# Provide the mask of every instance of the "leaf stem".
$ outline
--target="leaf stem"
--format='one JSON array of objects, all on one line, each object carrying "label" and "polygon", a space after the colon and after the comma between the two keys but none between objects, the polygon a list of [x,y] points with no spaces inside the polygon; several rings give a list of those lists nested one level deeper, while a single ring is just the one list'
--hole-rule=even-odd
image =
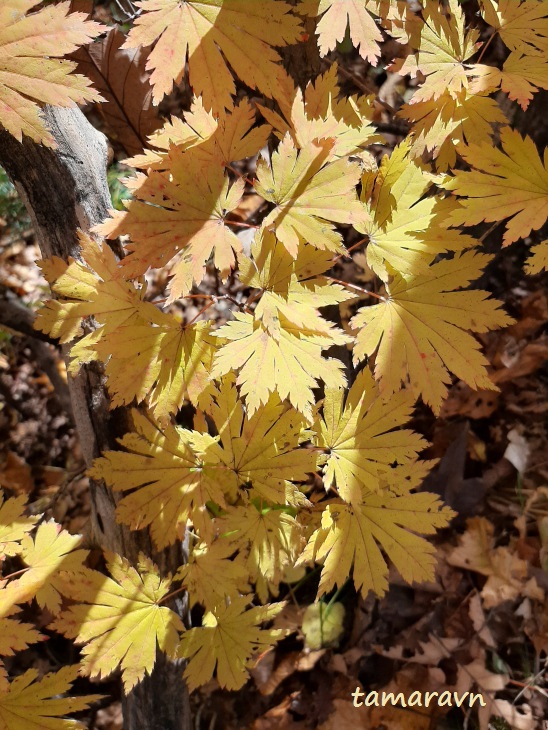
[{"label": "leaf stem", "polygon": [[482,50],[478,59],[477,64],[480,64],[486,51],[494,37],[496,36],[498,31],[496,30],[495,30],[483,46]]},{"label": "leaf stem", "polygon": [[332,260],[333,263],[337,261],[342,258],[350,258],[348,255],[350,252],[369,240],[369,236],[366,236],[351,246],[342,253],[335,256]]},{"label": "leaf stem", "polygon": [[182,586],[168,594],[161,599],[160,598],[159,604],[166,602],[187,589],[186,585],[183,584]]},{"label": "leaf stem", "polygon": [[361,293],[366,295],[371,296],[383,302],[386,302],[386,298],[371,291],[353,284],[326,275],[326,278],[332,281],[341,285],[355,290]]},{"label": "leaf stem", "polygon": [[228,163],[225,162],[225,167],[232,172],[240,179],[244,180],[245,182],[251,186],[253,186],[254,182],[238,171],[238,170]]}]

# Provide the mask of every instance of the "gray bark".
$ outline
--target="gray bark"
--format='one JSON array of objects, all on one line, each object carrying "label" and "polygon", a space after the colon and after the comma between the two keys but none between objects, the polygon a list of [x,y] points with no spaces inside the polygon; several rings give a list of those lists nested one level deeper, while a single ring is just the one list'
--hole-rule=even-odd
[{"label": "gray bark", "polygon": [[[43,257],[79,258],[78,227],[86,232],[107,217],[111,201],[106,178],[108,151],[106,138],[92,127],[78,108],[65,109],[46,107],[43,114],[58,146],[54,151],[26,139],[20,143],[0,126],[0,163],[16,187],[29,212]],[[159,654],[152,675],[139,684],[124,700],[124,730],[189,730],[191,726],[188,693],[182,675],[182,667]],[[130,411],[121,408],[110,410],[101,367],[97,364],[83,366],[77,378],[68,378],[73,413],[87,466],[103,451],[117,448],[116,439],[131,428]],[[125,556],[134,564],[140,551],[153,558],[163,573],[174,572],[184,559],[181,547],[155,554],[147,531],[133,532],[115,521],[116,498],[103,482],[90,483],[92,507],[92,533],[99,546]],[[185,600],[177,600],[171,606],[183,616],[186,611]]]}]

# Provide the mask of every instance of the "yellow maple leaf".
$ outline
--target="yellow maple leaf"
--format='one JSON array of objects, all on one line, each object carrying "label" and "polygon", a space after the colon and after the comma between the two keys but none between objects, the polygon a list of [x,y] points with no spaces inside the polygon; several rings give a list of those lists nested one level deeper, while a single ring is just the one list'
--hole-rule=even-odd
[{"label": "yellow maple leaf", "polygon": [[69,13],[70,2],[63,2],[57,5],[43,8],[38,12],[24,15],[38,3],[25,0],[15,5],[3,2],[0,8],[0,123],[21,142],[23,134],[38,142],[50,147],[56,146],[54,139],[40,115],[40,103],[68,107],[86,101],[100,101],[101,97],[90,85],[90,81],[84,76],[70,73],[76,68],[76,63],[63,59],[63,55],[73,52],[105,29],[100,24],[86,20],[85,13]]},{"label": "yellow maple leaf", "polygon": [[182,634],[179,655],[188,660],[184,676],[191,691],[210,680],[216,668],[216,677],[220,686],[229,690],[237,690],[245,684],[249,675],[248,668],[252,663],[252,657],[255,652],[270,647],[284,635],[284,629],[260,629],[259,625],[274,618],[284,607],[284,603],[273,604],[245,609],[249,602],[249,597],[243,596],[232,600],[229,605],[220,606],[213,612],[209,612],[204,616],[201,627],[191,629]]},{"label": "yellow maple leaf", "polygon": [[200,434],[201,454],[192,448],[192,433],[184,429],[168,426],[161,430],[140,413],[134,410],[133,417],[135,432],[125,435],[120,443],[128,452],[109,451],[95,461],[89,473],[94,478],[103,479],[116,492],[132,492],[122,498],[117,507],[117,519],[136,530],[151,524],[151,536],[158,548],[162,549],[182,536],[186,524],[190,519],[203,539],[212,540],[213,530],[206,506],[210,501],[222,506],[226,506],[226,494],[234,496],[234,488],[230,482],[224,490],[219,478],[219,472],[223,469],[215,439],[205,434]]},{"label": "yellow maple leaf", "polygon": [[[21,622],[16,619],[2,617],[0,620],[0,656],[13,656],[15,652],[24,650],[31,644],[46,638],[37,631],[33,625]],[[3,611],[0,607],[0,613]]]},{"label": "yellow maple leaf", "polygon": [[437,99],[445,93],[454,95],[469,87],[469,79],[474,73],[474,67],[466,63],[469,58],[474,55],[477,49],[477,41],[479,34],[477,30],[465,31],[463,12],[457,0],[449,0],[449,6],[445,11],[437,0],[425,0],[424,6],[421,12],[422,20],[417,17],[408,23],[410,45],[415,49],[415,53],[396,61],[391,68],[402,75],[410,74],[414,79],[420,71],[426,78],[424,83],[414,92],[411,103]]},{"label": "yellow maple leaf", "polygon": [[322,16],[317,25],[316,32],[321,57],[326,55],[330,51],[335,49],[337,43],[343,41],[348,27],[353,45],[357,48],[360,56],[375,66],[380,55],[380,48],[379,44],[383,38],[382,32],[377,26],[373,15],[380,15],[380,0],[318,0],[308,0],[308,7],[306,0],[303,7],[312,15]]},{"label": "yellow maple leaf", "polygon": [[344,400],[344,389],[327,389],[323,405],[323,414],[314,427],[318,436],[318,445],[326,450],[327,457],[323,470],[323,479],[326,490],[336,484],[338,494],[344,501],[357,505],[361,504],[367,492],[378,492],[385,481],[391,480],[392,465],[414,462],[419,451],[426,447],[427,443],[422,437],[406,429],[398,429],[410,418],[415,399],[410,391],[399,391],[387,401],[383,400],[369,370],[365,369],[357,377]]},{"label": "yellow maple leaf", "polygon": [[548,51],[548,11],[545,3],[537,0],[480,0],[486,22],[495,28],[505,44],[512,51],[516,51],[525,55],[541,56]]},{"label": "yellow maple leaf", "polygon": [[254,191],[276,206],[263,221],[263,227],[275,230],[276,236],[295,258],[300,245],[307,242],[320,249],[342,251],[342,239],[329,221],[351,224],[365,222],[367,217],[356,196],[355,186],[359,182],[360,170],[358,165],[343,159],[329,162],[332,144],[329,140],[310,144],[298,152],[291,137],[288,133],[272,156],[271,167],[262,159],[257,166],[257,179]]},{"label": "yellow maple leaf", "polygon": [[82,261],[73,261],[68,265],[56,257],[46,262],[42,262],[42,269],[52,286],[52,291],[62,298],[48,300],[43,308],[39,311],[34,325],[36,329],[59,339],[61,343],[69,342],[82,333],[81,324],[84,318],[92,316],[98,324],[103,326],[103,335],[124,324],[133,323],[141,323],[145,321],[140,314],[140,307],[143,302],[144,288],[136,289],[134,285],[117,277],[118,264],[113,252],[107,245],[102,246],[88,235],[80,232],[79,241],[81,248]]},{"label": "yellow maple leaf", "polygon": [[461,250],[475,245],[475,240],[468,236],[454,235],[454,231],[447,231],[446,220],[449,211],[453,209],[453,204],[435,197],[424,197],[433,182],[432,177],[419,166],[409,159],[410,141],[405,141],[395,148],[390,157],[385,156],[371,189],[372,173],[365,173],[362,182],[362,199],[366,202],[370,217],[366,225],[354,224],[357,230],[369,236],[369,242],[366,250],[367,264],[382,278],[387,279],[387,265],[403,275],[415,275],[427,273],[429,265],[437,254],[451,250]]},{"label": "yellow maple leaf", "polygon": [[[301,432],[304,426],[304,420],[300,413],[286,407],[276,395],[272,395],[260,410],[252,413],[248,408],[244,408],[235,385],[234,377],[225,377],[219,388],[213,388],[209,394],[210,402],[207,409],[213,420],[220,439],[219,459],[224,468],[219,470],[217,478],[223,489],[230,493],[245,485],[251,497],[265,500],[269,503],[287,503],[297,505],[304,501],[304,497],[292,483],[306,480],[309,473],[313,473],[316,468],[316,454],[310,450],[299,448]],[[194,449],[201,449],[200,437],[193,437]]]},{"label": "yellow maple leaf", "polygon": [[507,120],[501,108],[493,98],[464,90],[455,94],[444,92],[439,98],[405,105],[399,110],[398,115],[404,118],[412,124],[413,137],[411,141],[410,156],[419,160],[425,152],[430,152],[435,159],[437,170],[443,170],[456,165],[457,153],[465,143],[474,144],[491,143],[494,132],[493,124],[504,124]]},{"label": "yellow maple leaf", "polygon": [[209,166],[207,176],[199,164],[191,164],[192,157],[174,148],[169,152],[169,172],[153,171],[147,176],[140,174],[127,183],[136,199],[124,202],[128,211],[111,211],[112,217],[93,229],[102,236],[113,239],[122,234],[131,236],[133,243],[127,247],[130,253],[121,263],[125,277],[133,278],[144,274],[149,267],[163,267],[180,251],[179,256],[171,267],[170,301],[188,294],[194,282],[198,285],[202,280],[207,260],[214,250],[214,263],[225,280],[236,262],[235,254],[241,250],[241,241],[224,223],[226,214],[237,206],[244,189],[244,180],[238,180],[231,186],[221,166]]},{"label": "yellow maple leaf", "polygon": [[[289,328],[280,329],[278,336],[274,338],[263,323],[252,314],[237,312],[234,320],[221,327],[213,334],[228,341],[215,354],[211,376],[217,378],[233,370],[240,370],[236,381],[249,412],[253,413],[266,404],[272,393],[276,392],[282,400],[289,399],[290,403],[308,419],[312,419],[312,406],[315,400],[312,392],[320,380],[332,387],[342,386],[345,382],[342,363],[338,360],[323,357],[322,352],[332,345],[325,336],[308,335],[297,330],[293,334]],[[260,371],[261,377],[256,379]]]},{"label": "yellow maple leaf", "polygon": [[33,516],[26,516],[22,513],[27,500],[26,494],[4,500],[3,490],[0,490],[0,563],[5,556],[13,556],[20,553],[21,549],[20,545],[21,541],[26,534],[32,530],[38,518]]},{"label": "yellow maple leaf", "polygon": [[297,88],[292,104],[287,100],[280,100],[279,104],[284,116],[264,106],[259,105],[262,115],[271,124],[280,140],[288,131],[299,149],[305,148],[318,139],[331,139],[333,143],[330,152],[329,159],[343,158],[350,155],[362,157],[371,162],[371,154],[364,149],[369,145],[383,140],[371,123],[374,111],[373,97],[347,97],[339,98],[340,89],[337,83],[337,64],[333,63],[324,74],[309,82],[304,93]]},{"label": "yellow maple leaf", "polygon": [[243,99],[229,112],[216,119],[211,112],[205,110],[200,97],[194,99],[190,111],[184,113],[184,120],[174,117],[150,137],[148,141],[153,148],[124,162],[137,168],[166,169],[169,165],[169,149],[174,147],[183,152],[189,150],[192,154],[192,164],[210,165],[235,161],[255,155],[264,147],[271,131],[270,125],[255,126],[255,112],[248,99]]},{"label": "yellow maple leaf", "polygon": [[103,697],[99,695],[93,695],[74,697],[59,697],[69,690],[78,673],[78,666],[65,666],[55,673],[50,673],[37,681],[38,671],[31,668],[7,685],[5,692],[0,693],[0,727],[4,730],[83,730],[87,725],[72,719],[63,719],[63,716],[88,709],[91,703]]},{"label": "yellow maple leaf", "polygon": [[216,522],[224,540],[240,551],[239,559],[243,561],[249,576],[256,584],[256,590],[262,602],[267,600],[269,590],[276,589],[283,577],[287,567],[293,567],[304,546],[303,529],[296,519],[279,505],[273,508],[252,504],[246,507],[230,507],[225,515]]},{"label": "yellow maple leaf", "polygon": [[68,574],[69,598],[81,602],[68,608],[53,623],[50,627],[83,644],[81,672],[93,677],[106,677],[120,665],[125,691],[129,692],[146,674],[151,672],[155,664],[157,646],[173,658],[177,648],[180,633],[185,628],[179,616],[168,608],[160,605],[168,593],[171,580],[161,578],[157,567],[145,555],[140,556],[137,568],[132,567],[126,559],[111,553],[106,554],[111,579],[95,570],[86,569],[76,574]]},{"label": "yellow maple leaf", "polygon": [[508,220],[503,238],[504,246],[525,237],[533,230],[541,228],[548,217],[548,151],[544,153],[544,164],[530,136],[522,138],[518,131],[505,127],[501,132],[501,142],[503,150],[484,144],[477,146],[473,145],[461,150],[461,155],[474,169],[470,171],[454,170],[453,175],[442,184],[444,188],[460,196],[460,207],[449,214],[447,222],[451,225],[475,225],[481,222]]},{"label": "yellow maple leaf", "polygon": [[217,539],[210,544],[201,543],[193,547],[188,562],[179,569],[174,578],[183,582],[188,593],[191,606],[198,602],[203,604],[207,611],[213,610],[216,606],[225,603],[226,599],[234,599],[243,593],[249,593],[249,572],[241,562],[230,558],[235,551],[234,545],[223,539]]},{"label": "yellow maple leaf", "polygon": [[33,540],[30,535],[25,535],[21,543],[21,554],[24,561],[29,568],[16,582],[17,586],[32,592],[40,606],[48,608],[52,613],[58,613],[61,603],[61,595],[65,593],[65,585],[60,575],[60,571],[66,571],[77,572],[83,569],[83,563],[90,551],[78,548],[82,539],[80,535],[72,535],[52,521],[43,523],[38,527]]},{"label": "yellow maple leaf", "polygon": [[480,351],[480,343],[466,331],[483,332],[510,324],[512,320],[499,307],[501,302],[487,298],[487,292],[475,290],[459,292],[454,290],[465,286],[478,277],[491,257],[472,251],[468,251],[449,259],[433,264],[426,275],[403,277],[395,273],[387,288],[387,294],[383,303],[362,308],[351,321],[351,327],[361,328],[357,335],[353,358],[357,362],[377,351],[375,362],[375,376],[378,381],[381,393],[385,396],[398,390],[402,381],[409,377],[408,387],[415,397],[420,396],[438,414],[447,393],[446,383],[450,382],[449,370],[473,388],[497,389],[485,370],[488,362]]},{"label": "yellow maple leaf", "polygon": [[[274,46],[283,46],[296,42],[301,31],[300,21],[291,12],[291,6],[284,2],[266,4],[244,0],[210,0],[206,3],[192,0],[182,3],[177,0],[139,0],[137,4],[143,12],[137,19],[123,47],[128,48],[150,45],[157,42],[148,59],[147,69],[152,71],[153,101],[157,105],[166,93],[170,92],[174,82],[179,83],[183,77],[188,51],[188,70],[190,84],[197,95],[202,95],[206,108],[218,113],[233,107],[232,96],[237,92],[227,62],[242,82],[272,98],[291,93],[293,85],[280,63],[280,55],[274,50]],[[268,43],[265,39],[265,27],[268,27]]]},{"label": "yellow maple leaf", "polygon": [[274,234],[263,228],[256,235],[251,250],[252,259],[241,257],[239,263],[240,279],[245,285],[263,290],[254,312],[255,318],[261,321],[276,340],[283,328],[293,334],[299,333],[305,336],[325,337],[329,345],[350,343],[351,339],[332,323],[320,315],[319,307],[336,305],[354,298],[355,294],[351,293],[338,284],[334,284],[324,277],[312,275],[324,271],[332,266],[332,258],[328,252],[321,252],[308,245],[300,247],[295,260],[276,238]]},{"label": "yellow maple leaf", "polygon": [[544,269],[548,270],[548,238],[530,249],[532,254],[528,259],[525,266],[526,273],[531,275],[540,273]]},{"label": "yellow maple leaf", "polygon": [[518,52],[513,52],[506,59],[501,70],[491,66],[476,66],[477,75],[470,87],[472,93],[478,93],[491,92],[500,87],[508,95],[510,99],[518,102],[524,111],[539,88],[548,89],[548,65],[543,57],[533,56],[525,56]]},{"label": "yellow maple leaf", "polygon": [[317,598],[329,592],[336,586],[342,586],[352,573],[356,589],[365,597],[370,589],[381,597],[388,588],[388,567],[381,551],[381,547],[406,582],[427,581],[434,579],[435,555],[435,546],[418,535],[435,533],[436,529],[446,526],[454,514],[448,507],[442,507],[437,496],[426,492],[401,496],[382,494],[369,494],[360,506],[353,506],[342,503],[330,503],[323,512],[321,526],[312,535],[298,563],[303,564],[312,560],[323,563]]}]

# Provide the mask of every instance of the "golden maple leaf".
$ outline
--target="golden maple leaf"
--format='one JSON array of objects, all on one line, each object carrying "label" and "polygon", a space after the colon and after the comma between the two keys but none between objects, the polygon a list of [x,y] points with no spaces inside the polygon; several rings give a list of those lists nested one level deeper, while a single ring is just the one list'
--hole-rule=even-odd
[{"label": "golden maple leaf", "polygon": [[343,158],[351,155],[360,156],[371,165],[374,159],[364,148],[382,140],[371,123],[374,110],[373,96],[363,97],[347,97],[339,98],[340,89],[337,83],[337,64],[333,63],[324,74],[309,82],[304,93],[298,88],[291,105],[286,99],[279,101],[283,116],[263,105],[259,105],[262,114],[275,130],[277,136],[281,139],[289,132],[297,147],[302,150],[318,139],[332,139],[332,144],[329,159]]},{"label": "golden maple leaf", "polygon": [[322,573],[318,590],[318,597],[327,593],[337,586],[342,586],[352,573],[356,589],[365,597],[370,589],[382,597],[388,587],[388,567],[381,551],[381,547],[406,582],[433,580],[435,560],[435,547],[419,535],[432,534],[439,528],[446,526],[454,514],[448,507],[441,508],[437,495],[423,493],[400,496],[381,494],[369,494],[358,507],[336,502],[329,504],[323,512],[321,525],[310,538],[307,547],[299,559],[297,564],[303,564],[312,560],[323,563]]},{"label": "golden maple leaf", "polygon": [[524,55],[539,56],[545,55],[548,50],[548,11],[545,3],[537,0],[480,0],[486,22],[495,28],[505,44],[512,51],[516,51]]},{"label": "golden maple leaf", "polygon": [[502,243],[507,245],[542,227],[548,217],[548,152],[544,152],[544,164],[541,159],[533,141],[530,137],[522,137],[518,131],[505,127],[501,132],[502,151],[491,145],[471,145],[461,151],[462,156],[474,168],[470,171],[455,170],[452,177],[446,179],[442,186],[460,196],[460,207],[449,214],[447,222],[451,225],[475,225],[481,222],[508,220]]},{"label": "golden maple leaf", "polygon": [[532,247],[531,251],[532,255],[528,259],[525,266],[526,273],[531,274],[538,274],[544,269],[548,270],[548,239],[547,239]]},{"label": "golden maple leaf", "polygon": [[101,694],[75,697],[64,697],[60,696],[69,690],[78,673],[78,666],[66,666],[54,673],[49,673],[37,681],[38,673],[37,669],[30,669],[7,684],[6,691],[0,693],[0,725],[3,730],[84,730],[87,725],[72,719],[63,719],[63,716],[89,709],[90,703],[102,698]]},{"label": "golden maple leaf", "polygon": [[109,451],[95,461],[90,473],[94,478],[103,479],[116,492],[132,492],[124,496],[117,506],[117,519],[136,530],[151,524],[151,536],[157,547],[161,549],[181,538],[187,522],[191,521],[203,540],[212,540],[213,530],[206,503],[210,502],[226,507],[226,495],[234,497],[235,486],[220,484],[219,473],[223,469],[215,439],[205,434],[200,434],[201,453],[193,448],[192,433],[185,429],[168,426],[161,430],[142,414],[134,410],[133,417],[135,432],[124,435],[120,442],[127,452]]},{"label": "golden maple leaf", "polygon": [[32,516],[24,516],[23,509],[27,501],[27,495],[22,495],[4,500],[3,491],[0,490],[0,563],[5,556],[12,556],[20,553],[21,549],[20,544],[24,536],[32,530],[39,517]]},{"label": "golden maple leaf", "polygon": [[170,301],[189,293],[193,285],[201,283],[205,270],[205,264],[214,250],[214,263],[225,280],[236,262],[235,254],[241,250],[241,241],[224,223],[227,213],[237,207],[244,190],[244,180],[238,180],[231,185],[221,166],[210,166],[206,176],[196,160],[173,147],[169,155],[169,172],[153,171],[147,176],[140,174],[126,182],[136,199],[124,202],[128,211],[111,211],[112,218],[95,227],[94,231],[112,240],[122,234],[131,236],[133,243],[127,247],[130,253],[121,263],[125,277],[132,278],[144,274],[149,267],[164,267],[176,254],[181,253],[171,267]]},{"label": "golden maple leaf", "polygon": [[348,26],[353,46],[357,48],[360,56],[375,66],[381,53],[379,44],[383,38],[382,32],[377,26],[371,13],[377,16],[381,14],[380,5],[380,0],[318,0],[305,0],[301,12],[306,11],[311,15],[322,16],[317,25],[316,31],[321,56],[325,56],[329,51],[334,50],[337,43],[344,40]]},{"label": "golden maple leaf", "polygon": [[249,572],[241,562],[231,558],[235,551],[234,545],[227,540],[218,538],[210,544],[200,543],[193,547],[187,563],[180,568],[175,576],[175,580],[181,580],[184,584],[188,593],[190,604],[202,603],[208,612],[226,602],[227,598],[231,600],[241,595],[249,592]]},{"label": "golden maple leaf", "polygon": [[390,157],[384,157],[377,175],[373,179],[373,173],[365,173],[362,179],[362,198],[366,203],[370,218],[365,225],[355,224],[357,230],[368,235],[369,241],[366,251],[367,264],[383,279],[387,279],[387,266],[404,275],[427,274],[429,265],[439,253],[467,248],[475,245],[475,240],[469,236],[455,235],[455,231],[448,231],[446,221],[448,214],[455,206],[450,202],[434,197],[424,197],[434,181],[420,166],[409,159],[410,141],[406,140],[395,148]]},{"label": "golden maple leaf", "polygon": [[176,651],[180,632],[185,628],[179,616],[168,608],[160,605],[169,591],[170,580],[161,578],[157,567],[142,554],[136,570],[124,558],[109,552],[106,556],[111,579],[95,570],[86,569],[76,574],[66,574],[70,598],[80,603],[71,606],[54,621],[50,627],[83,644],[81,671],[92,677],[106,677],[120,665],[125,691],[129,692],[146,674],[151,672],[155,664],[157,645],[172,658]]},{"label": "golden maple leaf", "polygon": [[414,92],[411,103],[437,99],[445,93],[454,95],[469,87],[470,77],[474,75],[474,67],[466,63],[477,51],[478,30],[465,31],[463,12],[457,0],[449,0],[448,12],[443,11],[438,0],[426,0],[421,13],[422,19],[412,17],[407,24],[410,45],[415,49],[415,53],[409,55],[404,59],[398,59],[391,67],[400,74],[416,77],[419,72],[426,77],[424,83]]},{"label": "golden maple leaf", "polygon": [[443,260],[432,265],[428,274],[405,277],[395,273],[387,287],[387,295],[382,303],[362,308],[351,321],[352,327],[359,328],[353,358],[357,362],[377,351],[375,362],[375,376],[379,383],[381,394],[386,396],[399,390],[401,382],[409,378],[409,388],[415,397],[422,395],[423,400],[438,414],[447,392],[446,383],[450,382],[449,370],[473,388],[496,389],[486,371],[487,359],[481,354],[479,342],[465,330],[483,332],[510,324],[512,320],[499,308],[500,302],[488,298],[486,291],[454,291],[477,278],[490,258],[474,251],[468,251],[451,259]]},{"label": "golden maple leaf", "polygon": [[470,87],[471,93],[479,93],[492,92],[500,87],[508,95],[510,99],[518,102],[524,111],[526,110],[535,93],[541,88],[548,89],[548,65],[543,57],[524,55],[518,52],[512,52],[505,61],[501,70],[491,66],[476,66],[476,76]]},{"label": "golden maple leaf", "polygon": [[286,633],[281,629],[260,629],[259,625],[274,618],[285,607],[283,603],[273,604],[245,609],[249,602],[249,597],[243,596],[232,600],[230,604],[221,606],[204,616],[201,627],[193,628],[182,634],[179,655],[188,660],[184,676],[191,691],[210,680],[216,670],[217,680],[220,686],[229,690],[236,690],[244,685],[249,675],[248,671],[254,652],[270,647]]},{"label": "golden maple leaf", "polygon": [[419,451],[426,447],[427,443],[421,436],[406,429],[392,430],[404,424],[410,417],[415,399],[410,391],[400,391],[386,401],[381,398],[376,385],[369,370],[365,369],[357,377],[344,400],[344,389],[327,389],[323,405],[323,414],[315,425],[319,446],[327,451],[327,457],[323,470],[323,479],[326,490],[336,484],[338,495],[346,502],[359,506],[368,493],[379,491],[386,481],[397,479],[397,470],[392,470],[392,465],[414,462]]},{"label": "golden maple leaf", "polygon": [[291,137],[288,133],[272,156],[272,163],[270,168],[264,160],[258,163],[255,191],[276,206],[262,222],[263,227],[274,230],[277,237],[295,258],[300,245],[307,242],[320,249],[342,251],[342,238],[328,221],[354,224],[365,221],[367,217],[356,196],[355,188],[360,176],[360,166],[345,159],[329,161],[333,142],[328,140],[311,143],[298,152]]},{"label": "golden maple leaf", "polygon": [[[179,83],[183,76],[188,52],[189,81],[196,94],[203,96],[205,107],[217,114],[233,106],[232,96],[236,91],[234,81],[227,62],[242,82],[272,98],[292,93],[293,84],[280,63],[281,57],[273,47],[287,45],[298,41],[301,30],[300,20],[291,13],[291,6],[285,2],[263,3],[244,0],[210,0],[206,3],[192,0],[182,3],[177,0],[139,0],[137,4],[143,12],[137,19],[123,47],[132,48],[157,42],[148,59],[147,69],[152,71],[153,101],[157,105],[166,93],[170,92],[174,82]],[[265,40],[265,27],[268,27],[268,41]]]},{"label": "golden maple leaf", "polygon": [[100,24],[87,20],[84,13],[69,13],[70,2],[63,2],[55,6],[48,6],[35,13],[24,14],[38,4],[29,0],[21,0],[16,5],[11,2],[3,2],[0,8],[0,123],[21,142],[23,134],[36,142],[51,147],[56,146],[54,139],[40,115],[40,103],[64,107],[69,107],[85,101],[99,101],[103,98],[90,86],[91,82],[84,76],[70,73],[76,68],[76,63],[59,58],[85,44],[105,29]]}]

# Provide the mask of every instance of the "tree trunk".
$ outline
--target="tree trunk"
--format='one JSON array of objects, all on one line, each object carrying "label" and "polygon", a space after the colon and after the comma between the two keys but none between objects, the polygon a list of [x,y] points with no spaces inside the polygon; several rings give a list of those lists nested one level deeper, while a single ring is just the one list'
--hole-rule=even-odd
[{"label": "tree trunk", "polygon": [[[53,151],[25,139],[20,143],[0,126],[0,163],[16,187],[29,212],[43,257],[80,258],[77,228],[87,231],[106,217],[111,203],[106,176],[108,154],[106,138],[92,127],[78,108],[65,109],[46,107],[43,113],[58,145]],[[124,730],[189,730],[191,726],[188,693],[182,675],[182,665],[168,660],[159,653],[152,675],[139,684],[124,700]],[[83,367],[76,378],[69,377],[69,386],[75,423],[87,466],[103,451],[116,448],[116,439],[130,429],[131,420],[128,409],[110,409],[101,368],[96,362]],[[133,532],[115,521],[116,496],[101,482],[90,481],[92,508],[92,535],[102,548],[114,551],[135,563],[140,550],[152,558],[163,573],[174,572],[183,561],[184,555],[181,546],[159,553],[154,551],[147,531]],[[186,614],[186,602],[183,597],[170,606],[182,616]]]}]

